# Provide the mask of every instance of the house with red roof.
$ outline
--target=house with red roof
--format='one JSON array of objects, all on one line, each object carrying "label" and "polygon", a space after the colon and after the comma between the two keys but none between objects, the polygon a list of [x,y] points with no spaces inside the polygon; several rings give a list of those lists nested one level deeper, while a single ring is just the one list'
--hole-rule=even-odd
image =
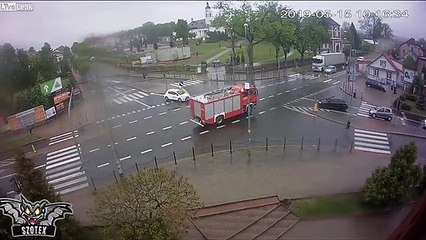
[{"label": "house with red roof", "polygon": [[404,69],[402,63],[397,61],[390,55],[386,53],[379,56],[368,64],[366,67],[366,74],[368,79],[374,80],[379,82],[383,84],[406,87],[407,83],[404,82]]}]

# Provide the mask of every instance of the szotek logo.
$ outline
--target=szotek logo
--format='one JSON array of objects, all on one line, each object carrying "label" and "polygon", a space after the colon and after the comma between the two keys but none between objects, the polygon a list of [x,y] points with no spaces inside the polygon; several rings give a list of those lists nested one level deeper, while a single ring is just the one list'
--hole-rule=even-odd
[{"label": "szotek logo", "polygon": [[33,236],[42,237],[54,237],[56,233],[56,228],[55,223],[57,220],[64,219],[66,214],[73,214],[73,212],[71,204],[63,202],[51,203],[44,199],[40,201],[32,202],[27,200],[23,195],[19,195],[20,200],[9,198],[0,198],[0,209],[3,215],[10,217],[12,220],[11,232],[13,237]]}]

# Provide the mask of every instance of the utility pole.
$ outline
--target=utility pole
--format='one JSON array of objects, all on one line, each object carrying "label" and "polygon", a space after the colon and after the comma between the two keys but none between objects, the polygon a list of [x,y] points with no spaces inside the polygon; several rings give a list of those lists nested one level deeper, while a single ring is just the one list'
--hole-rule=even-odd
[{"label": "utility pole", "polygon": [[[247,62],[246,71],[246,77],[248,84],[248,103],[247,107],[248,117],[248,140],[249,148],[251,148],[251,116],[252,112],[251,101],[251,86],[249,78],[249,65]],[[248,43],[248,39],[247,32],[248,25],[246,22],[244,25],[245,31],[245,36]],[[247,53],[248,55],[248,50]],[[247,57],[248,59],[248,56]]]},{"label": "utility pole", "polygon": [[68,117],[70,128],[71,133],[73,140],[73,141],[78,147],[78,143],[74,133],[73,126],[71,118],[71,114],[70,110],[72,101],[72,99],[74,92],[74,87],[71,88],[69,103],[68,104]]}]

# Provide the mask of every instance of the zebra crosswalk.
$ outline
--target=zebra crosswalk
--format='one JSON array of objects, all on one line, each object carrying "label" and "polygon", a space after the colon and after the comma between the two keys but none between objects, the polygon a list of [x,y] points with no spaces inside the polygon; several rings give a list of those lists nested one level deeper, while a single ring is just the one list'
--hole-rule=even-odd
[{"label": "zebra crosswalk", "polygon": [[391,154],[388,137],[386,133],[377,132],[358,129],[354,129],[354,149],[356,150],[376,153],[385,154]]},{"label": "zebra crosswalk", "polygon": [[364,101],[362,101],[357,113],[358,116],[367,117],[368,119],[369,115],[369,110],[377,107],[378,106],[371,105]]},{"label": "zebra crosswalk", "polygon": [[[186,80],[185,82],[184,80],[182,85],[183,87],[188,86],[199,84],[204,82],[200,80]],[[174,87],[180,88],[178,87],[180,87],[179,83],[171,83],[170,85]]]},{"label": "zebra crosswalk", "polygon": [[[314,108],[312,107],[296,106],[292,106],[284,105],[284,107],[290,110],[292,110],[300,113],[305,114],[312,116],[313,116],[314,112]],[[330,112],[330,110],[326,109],[319,108],[318,111],[326,112]]]},{"label": "zebra crosswalk", "polygon": [[50,138],[49,141],[49,146],[63,142],[70,140],[79,136],[78,134],[78,130],[73,130],[75,131],[72,131],[55,136]]},{"label": "zebra crosswalk", "polygon": [[112,99],[113,102],[120,105],[124,103],[129,102],[136,100],[142,99],[142,98],[150,96],[149,94],[142,91],[135,91],[131,93],[129,93],[121,94],[123,95]]},{"label": "zebra crosswalk", "polygon": [[45,173],[47,181],[51,184],[56,192],[60,194],[64,194],[76,191],[84,188],[89,186],[87,177],[84,171],[81,170],[82,163],[81,158],[81,150],[80,145],[75,144],[52,152],[47,153],[47,157],[45,167],[47,172]]}]

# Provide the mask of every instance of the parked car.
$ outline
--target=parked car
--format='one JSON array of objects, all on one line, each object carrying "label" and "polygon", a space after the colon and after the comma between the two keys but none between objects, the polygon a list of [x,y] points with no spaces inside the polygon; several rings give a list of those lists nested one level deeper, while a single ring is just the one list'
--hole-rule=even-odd
[{"label": "parked car", "polygon": [[183,89],[169,89],[164,95],[164,97],[166,101],[173,100],[181,102],[186,101],[188,101],[190,97],[189,93]]},{"label": "parked car", "polygon": [[369,111],[369,115],[374,118],[381,118],[386,120],[391,121],[393,117],[393,114],[392,109],[391,109],[387,107],[377,107],[379,108],[370,109]]},{"label": "parked car", "polygon": [[337,71],[337,70],[336,66],[330,65],[332,66],[327,66],[324,70],[325,73],[328,74],[336,73]]},{"label": "parked car", "polygon": [[386,91],[382,84],[377,81],[368,79],[366,82],[366,86],[369,87],[380,90],[381,91],[386,92]]},{"label": "parked car", "polygon": [[344,99],[337,98],[331,97],[333,98],[328,98],[324,100],[319,101],[318,104],[320,108],[330,109],[335,110],[341,111],[345,111],[348,109],[348,105]]},{"label": "parked car", "polygon": [[422,121],[422,128],[425,129],[426,129],[426,119]]},{"label": "parked car", "polygon": [[363,61],[364,59],[365,58],[361,56],[357,58],[357,61]]}]

